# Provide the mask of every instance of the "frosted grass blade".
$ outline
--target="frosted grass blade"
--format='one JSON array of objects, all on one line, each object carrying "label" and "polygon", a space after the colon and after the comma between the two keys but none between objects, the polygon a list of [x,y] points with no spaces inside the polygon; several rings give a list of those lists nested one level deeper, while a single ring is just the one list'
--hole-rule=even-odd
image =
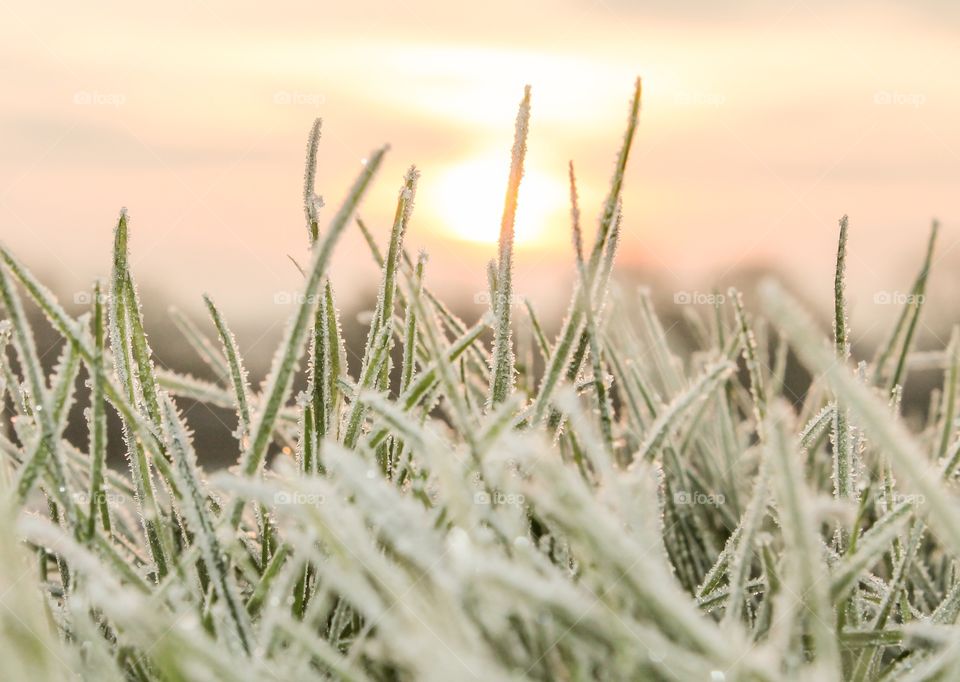
[{"label": "frosted grass blade", "polygon": [[494,323],[493,361],[487,410],[505,400],[513,390],[515,379],[515,359],[512,345],[513,263],[514,227],[519,191],[522,178],[530,115],[530,86],[527,86],[517,114],[514,141],[511,156],[511,162],[498,243],[497,280],[495,297],[493,301]]},{"label": "frosted grass blade", "polygon": [[249,436],[251,419],[250,414],[250,391],[247,376],[235,338],[210,296],[204,295],[203,299],[216,328],[229,366],[229,376],[234,393],[238,418],[238,433],[240,442],[244,443]]}]

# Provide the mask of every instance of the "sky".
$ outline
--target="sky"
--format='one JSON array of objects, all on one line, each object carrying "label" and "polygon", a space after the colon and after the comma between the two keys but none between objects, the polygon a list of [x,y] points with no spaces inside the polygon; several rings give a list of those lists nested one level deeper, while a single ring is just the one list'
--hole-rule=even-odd
[{"label": "sky", "polygon": [[[323,117],[316,188],[326,201],[320,223],[332,216],[370,151],[388,142],[392,149],[360,212],[382,242],[386,237],[405,169],[415,163],[422,174],[407,246],[429,252],[428,281],[435,290],[468,299],[485,288],[484,263],[494,255],[517,106],[527,83],[533,90],[526,177],[520,191],[516,290],[550,312],[565,306],[572,268],[565,174],[568,160],[576,164],[586,225],[594,228],[625,124],[634,78],[644,78],[641,123],[627,175],[620,268],[673,292],[705,290],[743,268],[774,267],[816,301],[829,302],[838,217],[851,216],[849,278],[861,332],[896,313],[881,302],[907,290],[933,217],[943,224],[931,296],[948,306],[958,290],[960,211],[958,203],[960,11],[945,2],[672,2],[638,3],[625,0],[453,3],[428,0],[394,3],[359,1],[347,3],[172,2],[148,6],[123,2],[1,4],[0,13],[0,239],[69,298],[109,272],[111,233],[121,206],[130,212],[132,260],[140,285],[190,310],[199,310],[202,291],[219,301],[230,320],[281,314],[301,276],[291,261],[308,259],[301,193],[306,138],[314,118]],[[351,229],[338,247],[332,274],[341,302],[356,300],[376,289],[376,272],[357,232]]]}]

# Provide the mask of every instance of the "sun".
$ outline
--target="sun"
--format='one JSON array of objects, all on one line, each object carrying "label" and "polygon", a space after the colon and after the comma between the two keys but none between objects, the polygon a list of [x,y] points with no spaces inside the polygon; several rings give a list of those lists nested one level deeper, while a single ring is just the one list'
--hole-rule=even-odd
[{"label": "sun", "polygon": [[[443,230],[463,240],[480,243],[492,243],[498,241],[509,166],[509,162],[499,157],[479,157],[464,161],[450,167],[439,176],[434,192],[438,216]],[[515,225],[515,244],[521,246],[542,241],[546,238],[551,220],[560,219],[567,210],[568,199],[565,185],[553,176],[536,168],[527,166],[521,183]]]}]

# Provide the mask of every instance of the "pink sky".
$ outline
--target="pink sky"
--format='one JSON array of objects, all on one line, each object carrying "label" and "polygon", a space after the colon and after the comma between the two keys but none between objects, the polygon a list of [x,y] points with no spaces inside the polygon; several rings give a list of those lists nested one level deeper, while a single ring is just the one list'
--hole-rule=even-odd
[{"label": "pink sky", "polygon": [[[141,7],[118,1],[0,8],[0,239],[65,292],[79,290],[108,270],[111,229],[121,205],[131,211],[134,269],[142,283],[190,309],[207,290],[234,320],[261,314],[279,292],[297,290],[299,275],[286,256],[305,259],[306,239],[300,195],[305,139],[314,116],[324,117],[317,185],[331,217],[367,152],[388,141],[393,149],[361,213],[383,238],[405,167],[416,162],[423,175],[408,247],[431,252],[428,276],[436,289],[470,293],[484,287],[484,262],[495,254],[494,244],[462,237],[499,214],[516,109],[525,82],[534,86],[528,182],[532,211],[517,229],[538,232],[518,253],[517,290],[551,309],[566,303],[557,288],[571,270],[563,186],[566,161],[577,163],[586,215],[595,216],[614,162],[634,76],[644,77],[645,100],[626,189],[622,263],[659,270],[670,289],[696,290],[737,267],[770,263],[807,285],[809,294],[828,300],[837,218],[851,215],[850,276],[862,319],[875,313],[873,294],[906,289],[932,216],[943,221],[940,270],[934,274],[933,296],[948,304],[954,297],[960,221],[956,187],[960,165],[959,12],[944,2],[915,3],[911,10],[884,3],[724,3],[662,3],[639,10],[626,0],[463,4],[429,1],[395,3],[208,3]],[[333,272],[341,299],[376,287],[368,255],[353,232],[342,242]]]}]

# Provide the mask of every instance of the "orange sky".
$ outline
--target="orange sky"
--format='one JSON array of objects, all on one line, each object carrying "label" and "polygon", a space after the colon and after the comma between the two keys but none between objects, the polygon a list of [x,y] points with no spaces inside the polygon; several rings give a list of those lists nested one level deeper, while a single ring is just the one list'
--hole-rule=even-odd
[{"label": "orange sky", "polygon": [[[829,296],[837,217],[851,216],[850,274],[855,296],[868,305],[877,290],[905,290],[932,216],[943,221],[942,265],[932,287],[949,303],[956,290],[953,244],[960,238],[956,183],[960,164],[959,11],[944,2],[915,3],[907,10],[890,3],[710,3],[552,2],[462,4],[422,0],[400,3],[187,3],[148,8],[115,1],[0,9],[0,239],[68,292],[109,271],[110,232],[121,205],[131,211],[135,270],[142,283],[189,307],[207,290],[233,319],[260,314],[279,292],[296,291],[299,275],[286,256],[305,258],[306,239],[300,195],[305,139],[314,116],[324,117],[317,184],[331,216],[367,152],[387,141],[393,146],[388,161],[361,212],[383,238],[404,170],[412,162],[421,168],[422,180],[408,246],[430,250],[429,276],[436,288],[470,293],[484,287],[483,263],[496,251],[484,226],[499,219],[516,107],[526,82],[534,87],[527,184],[521,187],[519,232],[532,234],[518,253],[517,290],[551,307],[566,303],[556,286],[570,271],[564,180],[567,159],[577,162],[585,214],[595,217],[620,139],[634,76],[644,76],[645,100],[627,183],[622,263],[660,270],[665,286],[691,291],[740,266],[770,263],[801,279],[815,296]],[[374,273],[355,233],[341,243],[334,274],[341,299],[375,288]]]}]

